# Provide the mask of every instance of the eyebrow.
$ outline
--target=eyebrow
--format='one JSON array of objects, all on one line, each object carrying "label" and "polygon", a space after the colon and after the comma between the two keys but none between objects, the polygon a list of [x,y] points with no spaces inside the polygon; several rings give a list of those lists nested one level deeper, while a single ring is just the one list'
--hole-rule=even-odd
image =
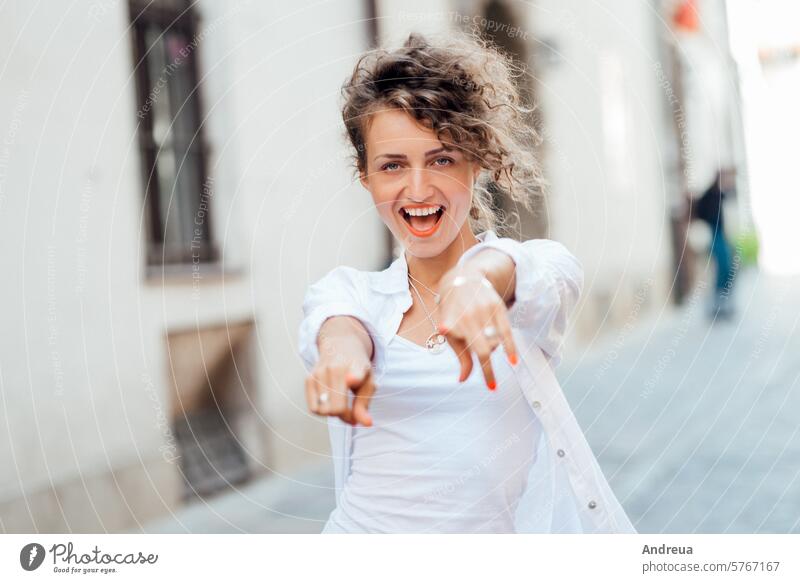
[{"label": "eyebrow", "polygon": [[[403,154],[386,153],[375,156],[373,160],[383,157],[393,159],[407,159],[407,155]],[[425,157],[429,157],[429,156],[444,152],[448,152],[454,150],[451,148],[441,147],[436,149],[425,152]]]}]

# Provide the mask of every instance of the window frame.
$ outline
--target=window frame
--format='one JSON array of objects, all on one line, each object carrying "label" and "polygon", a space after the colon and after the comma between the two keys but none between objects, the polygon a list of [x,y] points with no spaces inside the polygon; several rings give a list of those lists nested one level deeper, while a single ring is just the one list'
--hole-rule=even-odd
[{"label": "window frame", "polygon": [[[148,27],[158,27],[161,39],[167,31],[178,31],[193,43],[199,39],[200,21],[190,2],[183,0],[129,0],[131,39],[133,52],[136,101],[136,117],[142,184],[144,193],[146,233],[146,263],[148,268],[182,268],[218,262],[219,256],[213,234],[213,177],[208,173],[210,148],[205,137],[203,96],[200,85],[200,63],[199,46],[194,47],[191,53],[181,61],[181,66],[186,66],[192,90],[182,97],[181,107],[192,107],[195,119],[199,122],[184,151],[176,140],[168,145],[176,161],[175,175],[177,182],[178,167],[182,173],[190,157],[198,157],[191,170],[195,174],[201,189],[197,196],[198,210],[205,201],[206,207],[202,225],[202,236],[197,240],[186,241],[187,247],[171,248],[165,243],[163,230],[165,222],[161,206],[164,195],[158,180],[158,165],[163,145],[157,142],[154,135],[152,108],[148,107],[151,91],[149,53],[156,45],[147,46],[146,35]],[[169,128],[174,128],[176,116],[170,107],[171,124]],[[170,212],[178,212],[176,203],[171,201]],[[184,221],[193,220],[196,214],[190,220],[182,216],[178,221],[183,227]],[[180,194],[173,186],[174,202]],[[140,115],[146,106],[149,110]]]}]

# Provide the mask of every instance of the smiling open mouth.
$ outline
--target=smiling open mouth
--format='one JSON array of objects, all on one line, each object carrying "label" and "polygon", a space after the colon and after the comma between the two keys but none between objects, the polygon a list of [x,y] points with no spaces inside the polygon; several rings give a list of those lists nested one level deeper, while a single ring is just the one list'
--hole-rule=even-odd
[{"label": "smiling open mouth", "polygon": [[412,209],[408,210],[404,208],[399,211],[405,222],[409,230],[416,236],[430,236],[437,230],[444,212],[444,207],[439,206],[437,210],[433,211],[433,207],[426,209]]}]

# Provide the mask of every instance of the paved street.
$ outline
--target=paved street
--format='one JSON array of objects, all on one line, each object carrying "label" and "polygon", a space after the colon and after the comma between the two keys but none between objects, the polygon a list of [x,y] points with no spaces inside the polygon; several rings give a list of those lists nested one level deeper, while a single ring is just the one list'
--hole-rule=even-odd
[{"label": "paved street", "polygon": [[609,347],[584,360],[561,368],[560,375],[576,414],[617,493],[640,532],[800,532],[800,436],[798,418],[800,410],[800,330],[800,278],[772,278],[751,272],[743,274],[737,293],[738,316],[730,321],[709,323],[706,317],[705,293],[694,297],[683,310],[665,318],[644,323],[633,334],[613,336]]},{"label": "paved street", "polygon": [[173,516],[146,526],[144,530],[149,533],[317,533],[321,530],[328,515],[334,506],[333,480],[332,467],[318,465],[302,469],[290,479],[276,476],[257,480],[240,489],[214,498],[206,503],[195,503]]},{"label": "paved street", "polygon": [[[731,321],[708,322],[704,289],[680,310],[648,314],[637,320],[633,312],[629,322],[560,366],[558,374],[577,416],[614,489],[640,532],[800,532],[800,387],[797,380],[800,373],[800,278],[774,278],[751,272],[743,273],[735,298],[740,312]],[[268,478],[205,505],[188,508],[175,517],[149,526],[147,532],[318,532],[333,504],[332,481],[329,467],[311,467],[292,480]]]}]

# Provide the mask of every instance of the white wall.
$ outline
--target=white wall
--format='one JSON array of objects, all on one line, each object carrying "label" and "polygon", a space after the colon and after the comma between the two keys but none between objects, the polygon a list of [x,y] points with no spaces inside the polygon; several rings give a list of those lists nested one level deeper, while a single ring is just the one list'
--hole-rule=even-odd
[{"label": "white wall", "polygon": [[11,437],[0,444],[0,466],[9,469],[0,475],[0,499],[7,501],[49,485],[156,458],[161,436],[153,427],[154,406],[141,375],[148,374],[159,383],[158,360],[162,348],[157,331],[158,313],[143,307],[138,223],[141,204],[136,146],[133,136],[135,106],[131,78],[131,48],[125,32],[125,16],[117,6],[95,19],[84,9],[69,10],[60,4],[36,10],[34,4],[14,3],[4,9],[0,38],[5,67],[2,74],[2,128],[8,127],[9,106],[25,95],[3,189],[5,197],[2,213],[3,250],[0,265],[9,285],[3,286],[2,384],[1,431]]},{"label": "white wall", "polygon": [[[386,256],[385,236],[366,192],[352,185],[338,112],[339,87],[367,40],[362,3],[222,3],[205,0],[198,5],[205,32],[201,46],[203,93],[214,180],[213,225],[223,253],[226,276],[204,278],[196,291],[189,272],[172,276],[166,285],[145,276],[142,184],[135,128],[136,110],[127,3],[107,1],[79,5],[8,3],[0,11],[0,140],[0,213],[3,333],[0,342],[0,433],[12,436],[0,442],[0,518],[9,530],[54,530],[128,527],[175,504],[178,480],[177,468],[162,459],[161,450],[170,437],[162,417],[168,414],[166,331],[256,318],[258,335],[257,406],[268,445],[265,466],[281,472],[328,451],[325,422],[307,415],[303,393],[304,370],[295,349],[305,286],[339,263],[379,269]],[[20,497],[32,499],[33,522]],[[57,488],[64,511],[50,489]],[[90,502],[82,492],[98,493]]]},{"label": "white wall", "polygon": [[549,201],[551,236],[565,243],[580,258],[586,269],[585,300],[578,319],[586,340],[600,324],[608,325],[627,317],[635,291],[651,277],[655,301],[665,302],[669,270],[670,242],[666,212],[665,169],[661,166],[664,129],[656,67],[658,57],[656,16],[648,4],[634,0],[588,3],[577,0],[544,0],[529,12],[532,50],[540,56],[533,65],[537,75],[537,94],[544,121],[547,178],[551,184]]}]

